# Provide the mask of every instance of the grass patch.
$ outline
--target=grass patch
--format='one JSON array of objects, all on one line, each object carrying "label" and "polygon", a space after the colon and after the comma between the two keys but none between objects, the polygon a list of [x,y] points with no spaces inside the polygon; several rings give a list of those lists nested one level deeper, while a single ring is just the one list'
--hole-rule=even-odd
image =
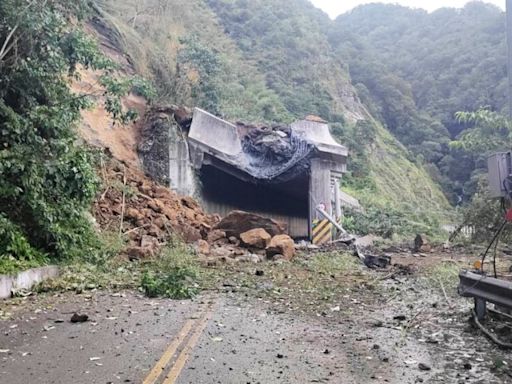
[{"label": "grass patch", "polygon": [[174,240],[161,250],[160,254],[149,260],[130,262],[118,257],[124,246],[124,242],[115,234],[105,234],[102,240],[104,247],[102,253],[91,255],[82,261],[75,262],[61,266],[61,276],[57,279],[49,280],[41,284],[38,288],[38,292],[53,291],[73,291],[80,293],[90,290],[101,289],[121,290],[126,289],[139,289],[149,297],[165,297],[173,299],[191,299],[203,289],[202,281],[208,274],[200,268],[196,257],[192,249],[184,243]]},{"label": "grass patch", "polygon": [[182,243],[178,243],[171,247],[165,248],[158,259],[152,263],[148,264],[142,276],[141,287],[148,297],[156,297],[160,296],[175,299],[190,299],[197,295],[200,291],[200,279],[201,275],[199,265],[195,256],[189,247]]},{"label": "grass patch", "polygon": [[314,273],[330,275],[351,274],[355,271],[361,271],[361,265],[354,256],[340,252],[329,252],[315,255],[313,258],[306,263]]},{"label": "grass patch", "polygon": [[10,257],[0,257],[0,275],[15,275],[20,272],[33,268],[44,266],[46,263],[46,259],[26,260],[20,260]]},{"label": "grass patch", "polygon": [[453,263],[445,262],[436,265],[431,267],[425,271],[425,277],[429,286],[435,289],[440,291],[442,293],[443,287],[447,292],[455,292],[455,288],[457,287],[459,279],[460,266]]}]

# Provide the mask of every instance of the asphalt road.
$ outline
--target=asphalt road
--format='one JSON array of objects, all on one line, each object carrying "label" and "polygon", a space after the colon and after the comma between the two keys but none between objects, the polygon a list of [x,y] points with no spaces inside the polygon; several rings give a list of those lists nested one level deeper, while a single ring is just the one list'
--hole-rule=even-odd
[{"label": "asphalt road", "polygon": [[[325,319],[273,312],[267,304],[257,299],[231,295],[203,297],[193,301],[151,300],[135,293],[111,294],[104,291],[88,295],[67,294],[56,296],[44,296],[29,300],[19,308],[13,307],[12,320],[0,321],[0,382],[12,384],[43,383],[71,383],[75,384],[108,383],[179,384],[248,383],[366,383],[370,382],[415,383],[420,374],[414,370],[400,368],[405,358],[428,359],[428,353],[406,343],[398,352],[394,346],[399,331],[382,328],[359,327],[357,321],[325,321]],[[71,323],[70,318],[74,312],[90,315],[90,321],[83,323]]]}]

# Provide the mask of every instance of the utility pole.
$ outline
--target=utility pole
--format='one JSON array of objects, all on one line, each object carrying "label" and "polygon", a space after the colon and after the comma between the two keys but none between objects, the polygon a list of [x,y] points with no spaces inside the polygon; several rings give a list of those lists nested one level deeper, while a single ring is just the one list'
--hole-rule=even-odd
[{"label": "utility pole", "polygon": [[507,0],[506,2],[507,26],[506,24],[507,33],[508,55],[508,85],[509,83],[508,92],[509,109],[508,112],[510,117],[512,118],[512,0]]}]

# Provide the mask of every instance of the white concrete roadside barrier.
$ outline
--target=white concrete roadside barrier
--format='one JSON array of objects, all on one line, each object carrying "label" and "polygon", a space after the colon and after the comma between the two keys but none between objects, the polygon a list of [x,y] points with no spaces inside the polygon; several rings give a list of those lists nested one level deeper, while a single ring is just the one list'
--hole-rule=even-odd
[{"label": "white concrete roadside barrier", "polygon": [[8,275],[0,275],[0,299],[4,299],[12,297],[13,292],[23,289],[29,290],[30,289],[37,284],[49,278],[54,278],[59,276],[59,268],[56,266],[48,266],[46,267],[36,268],[21,272],[14,276]]}]

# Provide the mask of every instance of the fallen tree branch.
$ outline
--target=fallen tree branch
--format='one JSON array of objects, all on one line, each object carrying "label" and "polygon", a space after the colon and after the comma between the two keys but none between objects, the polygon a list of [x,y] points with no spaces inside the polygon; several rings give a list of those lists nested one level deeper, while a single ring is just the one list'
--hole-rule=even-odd
[{"label": "fallen tree branch", "polygon": [[440,285],[446,301],[450,309],[454,308],[449,300],[448,296],[445,289],[443,282],[439,279],[438,278],[438,282]]},{"label": "fallen tree branch", "polygon": [[106,195],[110,189],[110,186],[107,186],[107,187],[103,194],[101,195],[100,200],[101,201],[105,200]]},{"label": "fallen tree branch", "polygon": [[473,316],[473,320],[474,322],[477,326],[484,334],[486,336],[499,347],[499,348],[508,350],[512,349],[512,343],[507,343],[500,340],[486,328],[480,323],[476,314],[475,310],[472,311]]},{"label": "fallen tree branch", "polygon": [[145,224],[145,225],[138,227],[132,229],[124,233],[124,235],[127,235],[138,230],[151,226],[153,224]]},{"label": "fallen tree branch", "polygon": [[123,163],[123,184],[122,203],[121,218],[120,223],[119,234],[121,237],[124,221],[125,208],[126,198],[126,185],[127,181],[126,172],[126,167]]}]

